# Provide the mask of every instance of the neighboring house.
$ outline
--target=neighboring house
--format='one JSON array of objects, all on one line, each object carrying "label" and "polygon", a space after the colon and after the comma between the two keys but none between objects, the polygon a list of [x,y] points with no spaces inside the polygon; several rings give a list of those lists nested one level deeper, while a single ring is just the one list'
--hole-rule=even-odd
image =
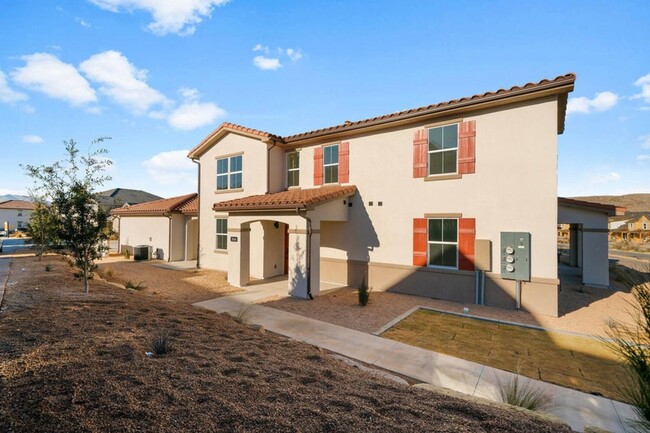
[{"label": "neighboring house", "polygon": [[614,242],[650,243],[650,219],[648,215],[642,214],[634,218],[629,218],[621,222],[621,224],[610,230],[610,240]]},{"label": "neighboring house", "polygon": [[112,210],[111,215],[115,218],[119,236],[119,252],[128,251],[133,254],[133,248],[140,245],[148,245],[157,258],[168,261],[193,260],[197,259],[198,245],[198,195],[194,193],[167,199],[162,199],[131,206],[127,205]]},{"label": "neighboring house", "polygon": [[568,93],[574,89],[575,74],[478,95],[283,137],[230,123],[222,124],[189,152],[189,158],[199,163],[199,266],[227,271],[230,284],[246,287],[251,277],[266,278],[287,273],[289,294],[303,298],[318,295],[321,281],[358,286],[363,279],[375,290],[385,290],[470,303],[476,302],[477,279],[475,263],[487,272],[484,301],[488,305],[513,308],[518,294],[516,281],[502,278],[501,232],[527,232],[531,234],[530,267],[532,277],[520,284],[521,306],[530,311],[554,316],[558,314],[557,236],[558,211],[557,186],[557,135],[563,133]]},{"label": "neighboring house", "polygon": [[161,199],[163,198],[141,190],[126,189],[124,188],[116,188],[104,191],[98,193],[98,201],[101,208],[106,211],[110,211],[112,209],[126,205],[134,205]]},{"label": "neighboring house", "polygon": [[12,232],[16,230],[22,230],[26,229],[32,213],[34,209],[34,203],[29,201],[17,200],[8,200],[0,203],[0,229],[8,232]]}]

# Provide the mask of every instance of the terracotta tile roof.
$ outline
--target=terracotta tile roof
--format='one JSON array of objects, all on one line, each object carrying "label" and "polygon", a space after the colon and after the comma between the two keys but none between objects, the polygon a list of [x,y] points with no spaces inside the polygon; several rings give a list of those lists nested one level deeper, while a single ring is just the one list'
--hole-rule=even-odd
[{"label": "terracotta tile roof", "polygon": [[20,200],[7,200],[0,203],[0,209],[24,210],[34,210],[35,207],[33,202]]},{"label": "terracotta tile roof", "polygon": [[558,197],[558,204],[567,206],[572,207],[577,207],[588,208],[594,210],[599,210],[604,212],[611,216],[623,215],[628,208],[622,207],[618,207],[613,205],[609,205],[591,202],[580,200],[571,199],[562,197]]},{"label": "terracotta tile roof", "polygon": [[[192,213],[192,201],[197,200],[198,194],[195,193],[174,197],[167,199],[156,200],[135,205],[127,205],[111,210],[111,215],[161,215],[174,212],[187,213]],[[194,213],[198,212],[198,206],[195,206]]]},{"label": "terracotta tile roof", "polygon": [[352,195],[356,193],[356,186],[352,185],[344,186],[327,186],[319,188],[307,189],[297,189],[261,195],[256,195],[233,200],[226,201],[214,204],[213,209],[216,211],[236,211],[270,209],[303,209],[309,206],[320,204],[339,198]]},{"label": "terracotta tile roof", "polygon": [[198,214],[198,204],[199,200],[198,198],[198,194],[197,194],[192,198],[177,208],[178,211],[184,214]]},{"label": "terracotta tile roof", "polygon": [[214,138],[229,131],[242,133],[273,141],[280,144],[296,144],[303,140],[339,133],[358,130],[358,129],[412,119],[435,114],[454,109],[466,108],[483,103],[492,102],[543,91],[550,91],[554,89],[556,93],[562,95],[559,101],[558,114],[558,133],[563,133],[568,91],[572,91],[576,76],[573,72],[550,79],[544,79],[536,83],[530,82],[523,85],[475,95],[429,105],[352,122],[347,120],[342,124],[283,137],[235,124],[226,122],[222,124],[187,154],[191,158],[197,158],[204,152],[211,147]]},{"label": "terracotta tile roof", "polygon": [[283,137],[285,143],[293,142],[320,135],[324,135],[335,132],[356,129],[374,124],[383,123],[389,121],[393,121],[437,111],[441,111],[462,106],[473,105],[491,100],[502,99],[509,97],[554,87],[563,86],[568,84],[572,85],[575,82],[576,76],[573,72],[568,74],[559,76],[553,79],[544,79],[536,83],[529,82],[522,86],[514,86],[508,89],[500,89],[496,91],[484,93],[429,105],[357,121],[347,121],[342,124],[311,131]]}]

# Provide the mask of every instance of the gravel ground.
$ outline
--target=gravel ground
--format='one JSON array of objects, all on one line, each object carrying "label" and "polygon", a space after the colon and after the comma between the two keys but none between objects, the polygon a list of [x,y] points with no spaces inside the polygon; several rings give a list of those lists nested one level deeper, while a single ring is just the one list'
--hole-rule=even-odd
[{"label": "gravel ground", "polygon": [[[514,411],[487,406],[382,380],[345,364],[315,348],[267,332],[263,333],[226,317],[154,296],[116,288],[100,281],[92,281],[90,294],[83,295],[67,264],[56,257],[47,257],[40,263],[32,258],[14,259],[0,316],[0,432],[282,432],[570,432],[567,428]],[[161,357],[146,357],[153,333],[164,328],[174,339],[173,351]],[[53,265],[52,272],[45,272],[45,263]]]},{"label": "gravel ground", "polygon": [[371,292],[370,303],[365,307],[359,307],[356,289],[346,288],[324,294],[311,301],[307,301],[288,298],[272,299],[264,305],[276,308],[319,320],[370,333],[375,332],[391,321],[415,307],[424,306],[449,312],[462,313],[464,307],[469,308],[470,314],[490,318],[592,335],[605,336],[609,318],[624,322],[630,322],[629,311],[634,300],[632,295],[620,288],[614,290],[589,288],[573,285],[564,285],[560,295],[560,317],[553,317],[519,311],[467,304],[387,292]]}]

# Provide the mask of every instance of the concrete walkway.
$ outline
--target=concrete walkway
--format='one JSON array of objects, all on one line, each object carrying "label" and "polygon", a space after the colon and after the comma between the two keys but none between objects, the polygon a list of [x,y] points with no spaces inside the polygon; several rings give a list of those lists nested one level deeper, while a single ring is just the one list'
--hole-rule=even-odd
[{"label": "concrete walkway", "polygon": [[[236,314],[246,307],[250,323],[262,325],[268,330],[345,356],[372,365],[427,383],[483,398],[497,400],[499,382],[504,383],[516,376],[511,373],[446,355],[422,349],[391,340],[264,306],[254,304],[271,296],[286,295],[286,283],[281,285],[275,283],[252,286],[244,293],[201,302],[194,305],[217,312],[226,312]],[[628,433],[634,431],[626,425],[626,421],[635,417],[632,407],[619,402],[536,380],[529,379],[536,386],[544,389],[552,398],[554,406],[548,412],[566,421],[574,430],[582,432],[586,426],[592,426],[618,433]]]},{"label": "concrete walkway", "polygon": [[11,258],[1,258],[0,261],[0,307],[2,304],[6,284],[9,274],[9,270],[11,262]]}]

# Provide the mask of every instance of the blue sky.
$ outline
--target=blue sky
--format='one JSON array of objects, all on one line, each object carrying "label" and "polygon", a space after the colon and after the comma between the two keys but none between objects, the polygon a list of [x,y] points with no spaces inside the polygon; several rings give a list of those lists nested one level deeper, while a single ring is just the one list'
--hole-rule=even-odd
[{"label": "blue sky", "polygon": [[74,138],[85,151],[94,137],[109,136],[112,182],[105,186],[142,189],[166,197],[196,190],[195,166],[183,156],[223,120],[285,135],[379,115],[573,72],[578,75],[564,134],[559,137],[559,194],[564,196],[650,192],[650,2],[631,2],[405,1],[395,2],[367,1],[121,0],[18,1],[0,0],[0,139],[3,163],[0,179],[0,193],[24,193],[31,182],[17,165],[50,163],[63,157],[63,140]]}]

